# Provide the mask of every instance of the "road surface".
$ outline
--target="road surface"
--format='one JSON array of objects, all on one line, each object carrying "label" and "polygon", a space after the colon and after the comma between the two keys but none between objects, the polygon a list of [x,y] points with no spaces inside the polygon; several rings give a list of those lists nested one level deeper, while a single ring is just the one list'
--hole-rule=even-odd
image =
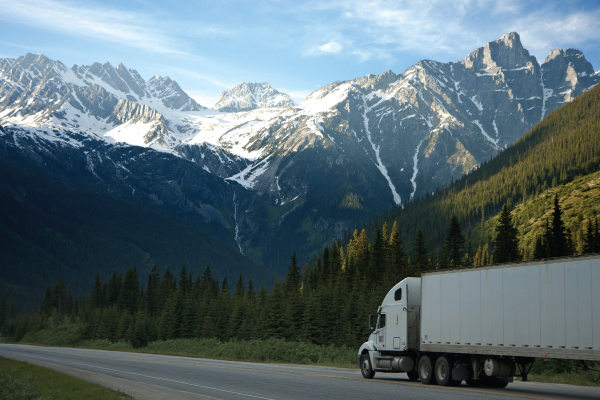
[{"label": "road surface", "polygon": [[499,400],[522,399],[555,400],[560,399],[579,400],[600,399],[600,388],[529,382],[514,382],[504,389],[470,388],[464,385],[456,388],[423,385],[417,382],[410,382],[404,374],[389,374],[377,373],[374,380],[363,380],[359,370],[312,366],[239,362],[96,350],[0,344],[0,355],[33,363],[68,373],[127,393],[138,399],[229,399],[233,400],[250,399],[278,400],[283,399],[297,400],[304,399],[376,399],[387,398],[447,400],[458,399],[495,399]]}]

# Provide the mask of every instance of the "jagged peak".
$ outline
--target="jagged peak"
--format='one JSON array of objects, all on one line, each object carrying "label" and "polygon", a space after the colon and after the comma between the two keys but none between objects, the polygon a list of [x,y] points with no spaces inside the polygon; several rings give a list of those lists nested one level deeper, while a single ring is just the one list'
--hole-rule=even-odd
[{"label": "jagged peak", "polygon": [[212,108],[222,111],[232,112],[241,111],[247,111],[258,108],[267,107],[293,106],[295,103],[287,93],[280,92],[271,86],[266,82],[259,83],[245,82],[241,82],[229,90],[222,92],[218,100]]},{"label": "jagged peak", "polygon": [[522,47],[520,36],[517,32],[510,32],[505,34],[500,38],[500,42],[501,41],[507,45],[507,46],[512,47],[516,45]]},{"label": "jagged peak", "polygon": [[498,67],[505,68],[518,68],[530,65],[537,67],[539,66],[535,57],[531,56],[528,50],[524,48],[521,42],[518,32],[511,32],[504,35],[498,40],[492,41],[470,53],[465,59],[463,63],[468,68],[482,69]]},{"label": "jagged peak", "polygon": [[585,60],[585,56],[584,55],[580,50],[572,48],[568,48],[570,49],[552,49],[547,57],[544,62],[545,63],[550,61],[558,57],[583,57],[584,61]]}]

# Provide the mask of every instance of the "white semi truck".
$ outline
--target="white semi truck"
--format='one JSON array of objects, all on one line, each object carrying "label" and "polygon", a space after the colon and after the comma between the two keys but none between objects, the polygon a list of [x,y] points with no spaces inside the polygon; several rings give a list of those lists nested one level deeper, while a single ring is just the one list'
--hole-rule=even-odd
[{"label": "white semi truck", "polygon": [[464,381],[471,386],[505,387],[516,376],[522,376],[525,381],[536,357],[600,361],[600,255],[596,254],[459,269],[422,272],[421,278],[407,278],[394,286],[385,297],[376,314],[369,315],[371,334],[368,341],[360,347],[357,358],[364,378],[370,379],[378,372],[405,372],[411,380],[419,380],[424,384],[459,385]]}]

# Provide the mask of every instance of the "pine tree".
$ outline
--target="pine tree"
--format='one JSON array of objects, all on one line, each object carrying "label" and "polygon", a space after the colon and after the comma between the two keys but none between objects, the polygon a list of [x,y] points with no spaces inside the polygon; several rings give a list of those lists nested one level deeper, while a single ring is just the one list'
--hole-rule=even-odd
[{"label": "pine tree", "polygon": [[[291,258],[291,262],[285,280],[285,289],[286,293],[294,293],[299,291],[301,279],[300,270],[297,258],[295,251]],[[329,252],[328,252],[323,254],[329,255]],[[327,246],[325,250],[328,250]],[[326,257],[329,258],[329,256]]]},{"label": "pine tree", "polygon": [[152,317],[156,316],[158,312],[158,297],[160,289],[160,276],[159,271],[156,265],[154,265],[148,276],[148,281],[145,296],[145,307],[149,315]]},{"label": "pine tree", "polygon": [[121,290],[122,281],[121,274],[117,275],[115,270],[112,275],[109,281],[107,291],[107,306],[111,306],[116,304]]},{"label": "pine tree", "polygon": [[497,263],[501,263],[517,261],[519,260],[519,249],[518,230],[512,225],[512,217],[505,203],[499,217],[499,222],[495,229],[496,233],[496,238],[494,242],[494,261]]},{"label": "pine tree", "polygon": [[385,246],[381,229],[377,227],[376,231],[375,240],[373,246],[371,247],[369,271],[367,275],[369,280],[375,284],[381,281],[384,274],[385,262]]},{"label": "pine tree", "polygon": [[465,253],[464,246],[465,241],[461,231],[460,225],[456,216],[457,215],[452,215],[449,228],[446,233],[445,246],[445,255],[447,258],[448,266],[451,268],[456,268],[460,266]]},{"label": "pine tree", "polygon": [[0,302],[0,330],[2,330],[2,326],[3,326],[5,321],[6,321],[8,311],[7,309],[7,305],[6,300],[4,296],[2,296],[2,300]]},{"label": "pine tree", "polygon": [[564,223],[562,220],[562,212],[558,200],[558,195],[556,195],[554,201],[554,209],[552,217],[551,236],[551,240],[549,248],[551,257],[557,257],[569,255],[569,247],[567,241],[566,231]]},{"label": "pine tree", "polygon": [[127,269],[125,276],[119,295],[117,302],[117,307],[121,310],[127,309],[130,313],[134,313],[137,311],[137,307],[139,298],[139,281],[136,266],[132,269]]},{"label": "pine tree", "polygon": [[416,276],[420,276],[420,273],[429,270],[429,256],[424,237],[423,233],[420,228],[417,232],[415,239],[413,243],[413,249],[415,264],[415,270]]},{"label": "pine tree", "polygon": [[90,306],[93,308],[99,308],[104,306],[104,298],[102,290],[102,284],[100,278],[99,271],[96,276],[94,285],[92,291],[90,302]]},{"label": "pine tree", "polygon": [[594,230],[593,228],[591,218],[588,222],[587,226],[586,233],[584,236],[584,244],[582,252],[584,254],[594,253],[595,251],[595,243]]},{"label": "pine tree", "polygon": [[389,248],[389,263],[391,271],[391,282],[398,282],[410,274],[407,268],[407,255],[404,250],[398,227],[396,220],[393,225],[389,240],[388,250]]}]

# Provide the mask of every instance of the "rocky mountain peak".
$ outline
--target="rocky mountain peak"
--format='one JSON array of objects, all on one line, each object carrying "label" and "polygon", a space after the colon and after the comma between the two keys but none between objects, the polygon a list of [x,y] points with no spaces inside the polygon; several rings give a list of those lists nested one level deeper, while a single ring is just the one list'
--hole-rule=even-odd
[{"label": "rocky mountain peak", "polygon": [[514,69],[528,67],[537,69],[539,66],[536,59],[524,48],[521,42],[520,37],[515,31],[504,35],[499,39],[488,43],[483,47],[481,47],[468,55],[464,62],[465,67],[484,70],[489,69],[496,69],[499,71],[503,69],[509,70]]},{"label": "rocky mountain peak", "polygon": [[389,70],[379,75],[374,75],[370,74],[362,78],[355,79],[355,82],[367,89],[374,90],[386,90],[391,83],[395,82],[398,78],[396,74],[390,70]]},{"label": "rocky mountain peak", "polygon": [[278,91],[272,87],[267,82],[259,83],[250,83],[242,82],[231,89],[222,93],[217,102],[213,107],[214,109],[225,112],[231,112],[248,111],[259,108],[274,107],[286,107],[296,105],[289,95]]},{"label": "rocky mountain peak", "polygon": [[588,62],[582,52],[576,49],[553,49],[549,54],[541,67],[542,82],[544,86],[545,104],[548,104],[553,109],[569,101],[600,81],[600,76],[594,72],[593,66]]}]

